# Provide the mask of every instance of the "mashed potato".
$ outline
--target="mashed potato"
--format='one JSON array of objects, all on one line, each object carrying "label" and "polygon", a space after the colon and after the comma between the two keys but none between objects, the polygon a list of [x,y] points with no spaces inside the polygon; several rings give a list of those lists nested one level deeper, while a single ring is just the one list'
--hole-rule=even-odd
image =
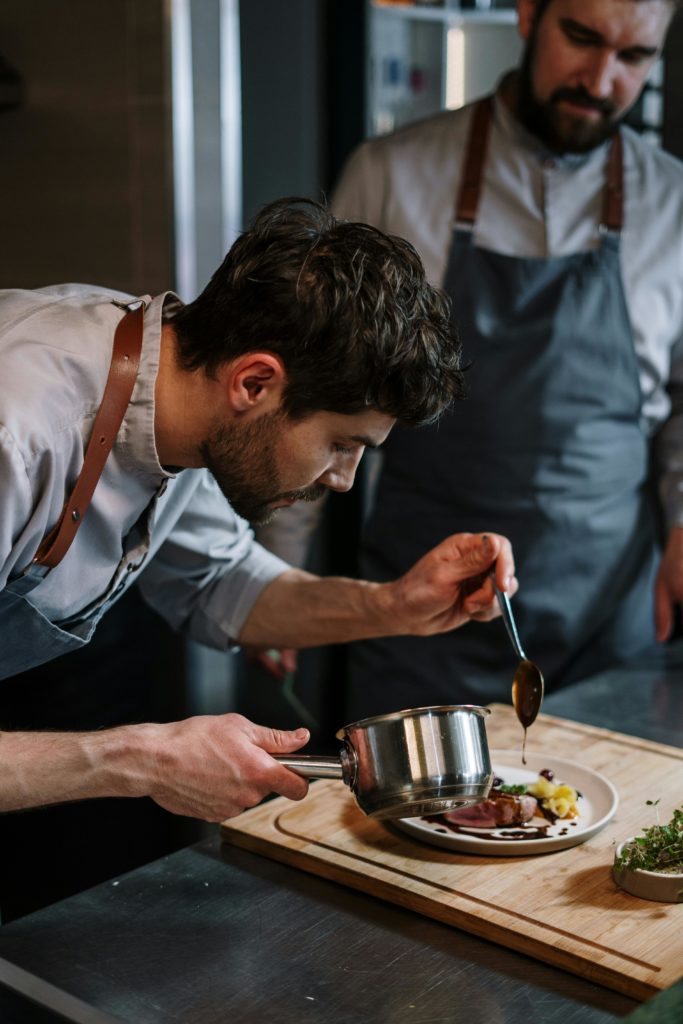
[{"label": "mashed potato", "polygon": [[527,792],[538,800],[541,807],[548,811],[553,815],[563,819],[569,819],[578,817],[580,813],[578,806],[578,793],[574,788],[568,785],[549,780],[540,775],[537,782],[527,786]]}]

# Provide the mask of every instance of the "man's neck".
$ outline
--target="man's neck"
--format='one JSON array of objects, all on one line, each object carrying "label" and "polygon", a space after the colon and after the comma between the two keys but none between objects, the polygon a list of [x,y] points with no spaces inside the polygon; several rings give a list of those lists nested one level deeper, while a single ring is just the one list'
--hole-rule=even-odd
[{"label": "man's neck", "polygon": [[207,429],[207,414],[211,408],[207,393],[209,382],[202,370],[188,372],[182,368],[178,359],[176,335],[172,324],[163,324],[162,331],[159,365],[155,388],[154,432],[158,458],[162,465],[184,468],[199,468],[202,464],[199,447]]}]

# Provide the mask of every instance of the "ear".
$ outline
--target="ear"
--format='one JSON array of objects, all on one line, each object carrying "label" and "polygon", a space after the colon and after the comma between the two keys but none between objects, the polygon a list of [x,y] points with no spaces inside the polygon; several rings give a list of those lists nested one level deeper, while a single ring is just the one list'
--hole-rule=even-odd
[{"label": "ear", "polygon": [[219,376],[224,378],[222,382],[224,391],[231,409],[236,415],[243,415],[253,411],[260,413],[275,410],[280,406],[286,380],[286,376],[283,361],[276,355],[269,352],[250,352],[228,363],[219,372]]},{"label": "ear", "polygon": [[520,35],[524,41],[528,41],[531,35],[534,22],[536,16],[537,6],[536,0],[517,0],[517,8],[518,30]]}]

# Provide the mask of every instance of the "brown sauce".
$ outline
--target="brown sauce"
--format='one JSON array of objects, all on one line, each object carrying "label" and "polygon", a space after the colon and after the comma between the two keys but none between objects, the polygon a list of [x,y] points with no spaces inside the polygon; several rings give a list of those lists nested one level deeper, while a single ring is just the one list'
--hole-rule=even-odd
[{"label": "brown sauce", "polygon": [[[500,826],[496,828],[484,829],[478,829],[473,826],[461,825],[447,820],[441,815],[434,815],[423,818],[424,821],[438,825],[436,831],[446,834],[453,832],[481,840],[494,842],[499,841],[513,841],[517,840],[530,841],[549,838],[548,832],[554,822],[550,819],[546,825],[538,825],[531,822],[517,826]],[[565,827],[559,835],[569,834],[569,830]],[[571,826],[576,826],[576,820],[566,823]],[[557,820],[556,815],[553,820]]]},{"label": "brown sauce", "polygon": [[535,722],[541,703],[543,695],[543,677],[536,665],[524,658],[518,664],[512,684],[512,702],[518,719],[523,728],[522,764],[526,766],[526,745],[528,728]]}]

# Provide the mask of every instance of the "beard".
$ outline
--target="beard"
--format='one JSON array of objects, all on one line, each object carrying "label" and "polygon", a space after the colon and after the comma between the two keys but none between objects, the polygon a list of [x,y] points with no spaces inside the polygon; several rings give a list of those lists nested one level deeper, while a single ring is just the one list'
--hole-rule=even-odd
[{"label": "beard", "polygon": [[282,431],[284,413],[273,412],[265,414],[252,422],[226,427],[223,423],[217,426],[206,441],[199,446],[204,463],[236,513],[256,525],[268,523],[276,511],[272,506],[279,501],[316,501],[327,489],[321,484],[293,491],[283,491],[277,456],[277,441]]},{"label": "beard", "polygon": [[[524,127],[557,154],[590,152],[615,134],[621,119],[616,117],[616,109],[613,102],[592,97],[584,88],[561,87],[555,90],[547,101],[539,101],[533,93],[532,70],[536,45],[536,30],[534,29],[526,47],[518,78],[517,114]],[[557,106],[563,100],[580,104],[601,114],[598,120],[589,120],[571,115]]]}]

